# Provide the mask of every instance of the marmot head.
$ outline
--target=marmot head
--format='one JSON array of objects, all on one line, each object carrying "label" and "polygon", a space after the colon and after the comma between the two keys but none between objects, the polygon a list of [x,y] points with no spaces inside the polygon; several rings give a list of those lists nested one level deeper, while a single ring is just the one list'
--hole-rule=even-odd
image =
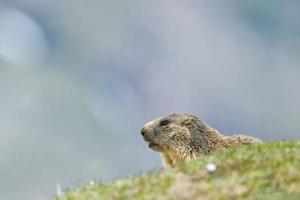
[{"label": "marmot head", "polygon": [[177,151],[185,147],[190,147],[192,142],[195,137],[195,134],[201,134],[202,130],[203,132],[209,127],[195,116],[187,114],[172,114],[170,115],[164,116],[156,119],[144,125],[145,126],[141,129],[141,133],[144,139],[148,143],[148,147],[155,151],[161,152],[172,151]]}]

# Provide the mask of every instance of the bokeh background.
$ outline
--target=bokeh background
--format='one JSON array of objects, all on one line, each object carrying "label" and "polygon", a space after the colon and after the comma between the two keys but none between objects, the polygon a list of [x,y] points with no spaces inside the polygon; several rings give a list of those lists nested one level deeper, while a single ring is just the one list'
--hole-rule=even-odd
[{"label": "bokeh background", "polygon": [[138,132],[144,123],[156,117],[175,112],[191,113],[199,116],[210,125],[226,134],[243,133],[259,137],[265,140],[298,139],[300,132],[300,1],[262,1],[258,0],[246,1],[235,0],[223,1],[179,1],[174,0],[154,1],[137,1],[97,0],[79,1],[63,0],[59,1],[47,0],[0,0],[0,165],[0,200],[40,200],[51,199],[56,193],[56,184],[61,185],[63,189],[83,185],[94,179],[98,181],[107,181],[149,170],[160,168],[161,163],[159,155],[148,150]]}]

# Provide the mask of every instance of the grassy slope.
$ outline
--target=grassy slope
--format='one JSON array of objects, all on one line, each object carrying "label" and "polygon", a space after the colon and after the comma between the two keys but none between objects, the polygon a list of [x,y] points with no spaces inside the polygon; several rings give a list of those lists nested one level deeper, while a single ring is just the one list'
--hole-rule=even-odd
[{"label": "grassy slope", "polygon": [[[145,174],[138,177],[128,178],[121,180],[117,180],[111,183],[91,185],[66,191],[64,195],[57,197],[57,200],[85,200],[120,199],[140,200],[141,199],[273,199],[300,199],[300,141],[280,141],[282,142],[266,143],[261,145],[228,150],[225,152],[203,157],[195,161],[191,162],[179,169],[164,170]],[[209,161],[217,165],[217,171],[213,174],[208,173],[205,166]]]}]

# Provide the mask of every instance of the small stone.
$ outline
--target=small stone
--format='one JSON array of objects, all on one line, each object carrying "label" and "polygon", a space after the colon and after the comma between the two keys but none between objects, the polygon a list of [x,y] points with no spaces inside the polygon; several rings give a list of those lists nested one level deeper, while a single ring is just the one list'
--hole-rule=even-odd
[{"label": "small stone", "polygon": [[213,163],[207,163],[206,165],[206,169],[209,173],[213,173],[217,170],[217,166]]}]

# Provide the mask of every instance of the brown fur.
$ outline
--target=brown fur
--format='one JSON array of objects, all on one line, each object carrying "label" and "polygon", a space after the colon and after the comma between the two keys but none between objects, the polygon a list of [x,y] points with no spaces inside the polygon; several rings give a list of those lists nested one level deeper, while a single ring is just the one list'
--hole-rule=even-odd
[{"label": "brown fur", "polygon": [[148,144],[149,148],[160,153],[165,167],[172,167],[179,166],[188,161],[193,160],[202,155],[208,154],[217,151],[223,151],[229,148],[245,145],[260,143],[262,143],[261,140],[253,137],[242,135],[224,136],[215,129],[211,128],[198,118],[192,115],[184,114],[173,114],[164,116],[145,124],[141,131],[144,139]]}]

